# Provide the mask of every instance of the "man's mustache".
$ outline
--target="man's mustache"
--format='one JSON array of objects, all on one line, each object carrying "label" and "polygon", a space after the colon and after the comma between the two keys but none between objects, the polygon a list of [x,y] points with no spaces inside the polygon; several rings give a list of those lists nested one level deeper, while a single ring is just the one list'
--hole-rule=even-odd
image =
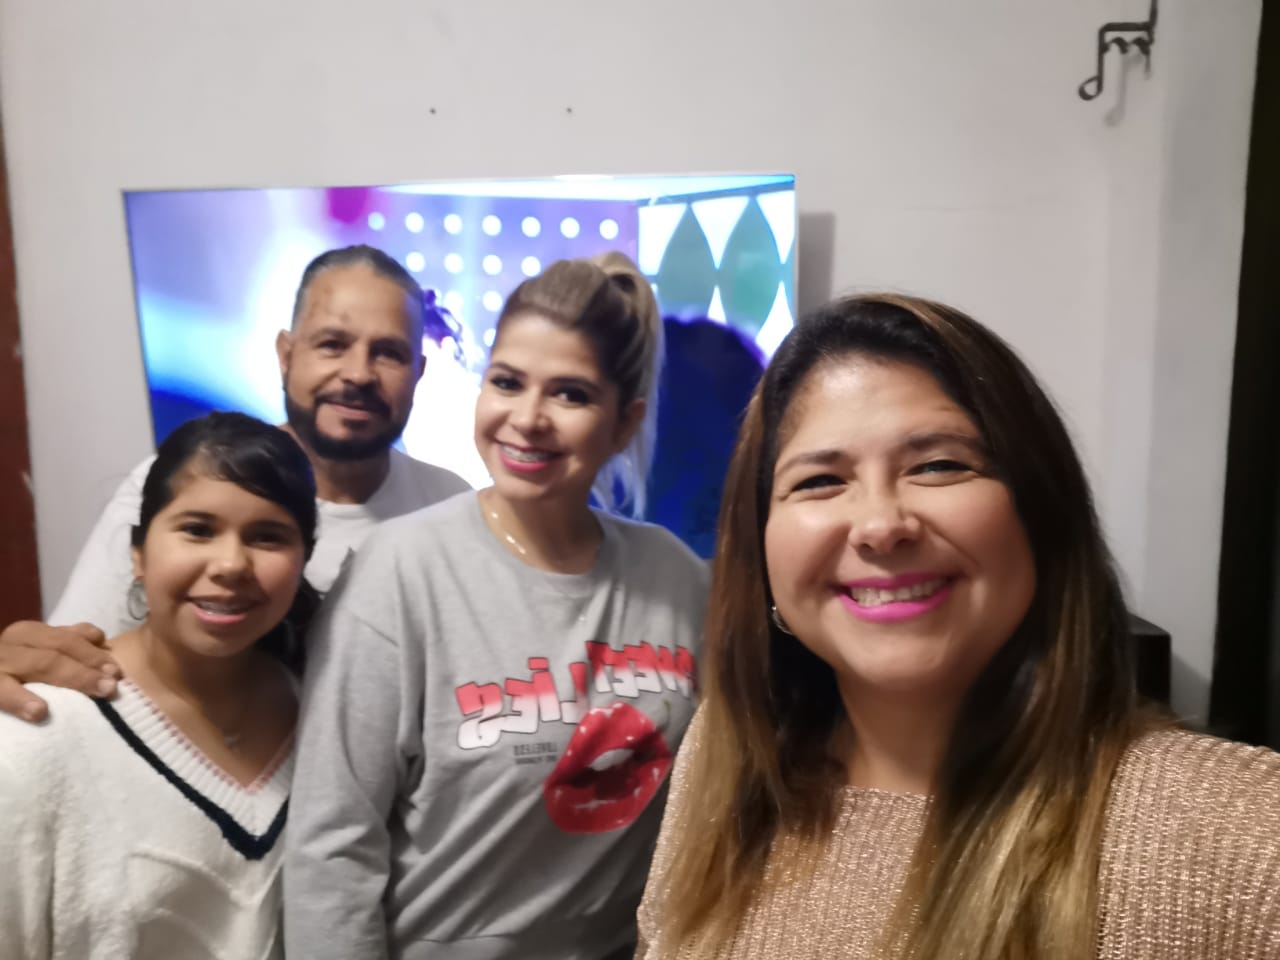
[{"label": "man's mustache", "polygon": [[316,406],[326,403],[335,404],[366,410],[386,417],[390,416],[390,407],[372,391],[362,390],[343,390],[318,395],[315,402]]}]

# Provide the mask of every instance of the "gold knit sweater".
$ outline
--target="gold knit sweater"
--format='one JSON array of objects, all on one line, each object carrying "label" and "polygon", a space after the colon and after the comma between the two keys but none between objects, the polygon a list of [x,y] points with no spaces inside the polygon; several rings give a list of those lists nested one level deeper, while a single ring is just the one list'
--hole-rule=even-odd
[{"label": "gold knit sweater", "polygon": [[[1128,750],[1112,786],[1101,855],[1098,960],[1280,960],[1280,754],[1183,731],[1167,730],[1144,736]],[[902,889],[906,870],[924,826],[927,798],[845,787],[834,830],[809,872],[790,843],[777,843],[766,869],[766,880],[733,941],[715,952],[717,960],[780,958],[788,960],[868,960]],[[665,874],[677,853],[669,842],[674,824],[696,814],[696,800],[685,791],[685,770],[704,742],[696,721],[675,769],[665,821],[639,916],[641,944],[636,958],[666,960],[694,956],[660,951]]]}]

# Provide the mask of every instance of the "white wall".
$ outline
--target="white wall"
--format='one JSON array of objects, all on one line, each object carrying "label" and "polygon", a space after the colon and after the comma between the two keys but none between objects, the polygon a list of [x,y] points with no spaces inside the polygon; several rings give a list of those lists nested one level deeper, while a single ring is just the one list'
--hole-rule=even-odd
[{"label": "white wall", "polygon": [[630,7],[584,0],[513,2],[229,0],[199,5],[181,0],[0,0],[0,101],[8,145],[43,585],[51,605],[98,510],[117,480],[148,450],[149,431],[120,191],[132,188],[380,183],[421,179],[590,172],[793,171],[799,176],[803,306],[843,289],[888,286],[936,296],[968,309],[1006,335],[1046,381],[1068,416],[1097,487],[1100,506],[1138,610],[1175,634],[1178,707],[1191,715],[1204,712],[1211,657],[1232,344],[1252,77],[1261,0],[1164,0],[1152,76],[1131,70],[1121,99],[1115,59],[1103,98],[1086,105],[1073,91],[1093,70],[1094,33],[1104,20],[1145,18],[1146,0],[811,0],[804,2],[655,0]]}]

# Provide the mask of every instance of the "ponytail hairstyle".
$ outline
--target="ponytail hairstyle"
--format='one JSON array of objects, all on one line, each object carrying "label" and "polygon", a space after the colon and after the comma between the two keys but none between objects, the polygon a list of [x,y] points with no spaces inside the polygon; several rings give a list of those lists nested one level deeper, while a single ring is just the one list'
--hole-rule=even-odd
[{"label": "ponytail hairstyle", "polygon": [[526,314],[537,314],[564,329],[580,334],[593,346],[602,374],[617,388],[620,414],[638,399],[647,402],[644,418],[627,448],[600,469],[592,490],[607,510],[642,517],[646,506],[646,485],[656,439],[657,381],[663,354],[663,323],[652,287],[636,265],[624,253],[613,251],[590,258],[556,261],[540,274],[521,283],[506,301],[495,328],[495,343],[508,319]]}]

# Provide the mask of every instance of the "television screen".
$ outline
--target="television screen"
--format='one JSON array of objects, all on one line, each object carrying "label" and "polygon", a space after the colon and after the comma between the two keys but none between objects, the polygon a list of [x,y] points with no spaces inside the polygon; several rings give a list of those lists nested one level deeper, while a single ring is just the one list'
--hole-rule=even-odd
[{"label": "television screen", "polygon": [[183,421],[215,409],[237,409],[272,422],[284,422],[283,397],[273,342],[288,322],[304,265],[325,249],[363,243],[379,247],[402,262],[421,283],[431,306],[425,349],[429,363],[400,445],[414,457],[450,468],[478,487],[489,479],[473,444],[471,414],[498,312],[508,292],[551,261],[614,249],[627,253],[652,281],[665,319],[668,350],[660,388],[657,447],[646,517],[671,529],[705,557],[710,554],[721,485],[739,416],[764,364],[794,323],[796,212],[794,177],[786,175],[636,177],[584,176],[363,187],[237,189],[127,192],[125,206],[143,353],[156,443]]}]

